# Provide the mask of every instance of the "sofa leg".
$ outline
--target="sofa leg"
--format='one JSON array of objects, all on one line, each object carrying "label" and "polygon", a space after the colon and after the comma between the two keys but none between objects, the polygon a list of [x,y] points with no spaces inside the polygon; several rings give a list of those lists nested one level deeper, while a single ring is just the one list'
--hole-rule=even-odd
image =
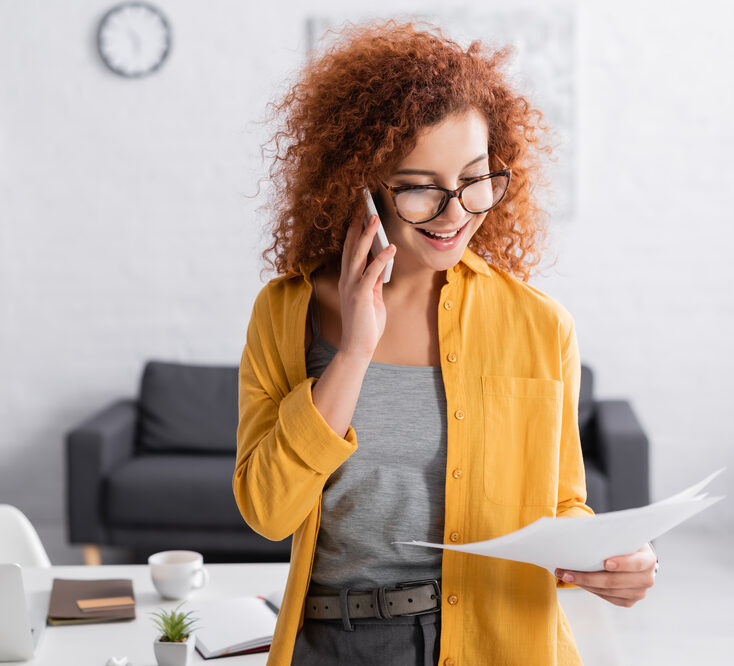
[{"label": "sofa leg", "polygon": [[88,544],[83,546],[83,553],[84,561],[85,565],[90,566],[96,566],[101,565],[101,555],[100,546],[93,544]]}]

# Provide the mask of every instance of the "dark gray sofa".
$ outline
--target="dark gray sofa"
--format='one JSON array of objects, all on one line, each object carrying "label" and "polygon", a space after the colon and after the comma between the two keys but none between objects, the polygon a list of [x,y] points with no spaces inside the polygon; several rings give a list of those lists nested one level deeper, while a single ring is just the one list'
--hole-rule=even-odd
[{"label": "dark gray sofa", "polygon": [[[236,561],[288,561],[291,539],[274,543],[254,533],[244,522],[236,506],[231,485],[236,450],[237,406],[237,367],[215,367],[151,361],[145,365],[138,398],[117,401],[68,433],[66,440],[68,538],[71,544],[84,544],[87,563],[98,561],[99,546],[117,546],[149,553],[166,549],[192,549],[209,554],[222,553]],[[589,505],[598,513],[648,504],[648,441],[628,402],[622,400],[594,401],[592,370],[582,365],[579,423],[586,470]]]},{"label": "dark gray sofa", "polygon": [[[144,368],[138,398],[117,401],[68,433],[66,438],[68,539],[73,544],[122,547],[142,553],[168,549],[192,549],[212,555],[224,554],[237,561],[288,561],[291,541],[272,542],[256,534],[246,525],[235,504],[232,488],[236,446],[238,375],[237,367],[217,367],[150,361]],[[85,560],[94,564],[94,549],[85,549]]]},{"label": "dark gray sofa", "polygon": [[589,367],[582,364],[579,404],[579,427],[586,475],[587,503],[596,513],[600,513],[647,505],[650,501],[649,484],[649,442],[628,400],[595,400],[593,389],[593,373]]}]

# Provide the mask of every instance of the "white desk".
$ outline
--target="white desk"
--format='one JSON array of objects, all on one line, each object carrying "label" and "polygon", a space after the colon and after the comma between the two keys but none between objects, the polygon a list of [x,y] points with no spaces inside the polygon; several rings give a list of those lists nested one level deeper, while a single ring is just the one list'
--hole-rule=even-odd
[{"label": "white desk", "polygon": [[[31,666],[104,666],[109,656],[127,656],[134,666],[156,666],[152,643],[157,633],[148,613],[160,607],[171,609],[181,602],[162,600],[151,583],[147,565],[104,565],[100,566],[63,566],[46,569],[23,569],[23,576],[27,594],[43,595],[46,608],[53,578],[132,578],[136,604],[136,617],[134,621],[68,626],[47,626],[35,658],[27,662],[6,662]],[[582,590],[561,589],[558,596],[570,623],[586,666],[616,666],[620,664],[614,632],[606,602]],[[196,602],[233,596],[267,594],[285,586],[289,564],[205,564],[211,576],[207,587],[194,593],[182,609],[195,609]],[[267,653],[230,657],[207,661],[195,652],[191,663],[208,663],[212,666],[261,666],[267,662]]]},{"label": "white desk", "polygon": [[[45,666],[103,666],[110,656],[127,656],[134,666],[156,666],[152,643],[157,633],[149,613],[160,607],[173,609],[181,602],[161,599],[152,585],[147,565],[105,565],[101,566],[60,566],[47,569],[27,568],[22,571],[27,595],[41,596],[47,608],[53,578],[93,579],[98,578],[132,578],[136,604],[136,619],[132,621],[66,626],[47,626],[34,659],[26,662],[10,662],[6,663]],[[181,609],[195,609],[198,601],[246,595],[268,594],[274,590],[284,588],[289,564],[204,564],[210,575],[210,582],[204,589],[196,591]],[[229,657],[207,662],[195,651],[192,663],[207,663],[218,666],[259,666],[266,663],[267,653]]]}]

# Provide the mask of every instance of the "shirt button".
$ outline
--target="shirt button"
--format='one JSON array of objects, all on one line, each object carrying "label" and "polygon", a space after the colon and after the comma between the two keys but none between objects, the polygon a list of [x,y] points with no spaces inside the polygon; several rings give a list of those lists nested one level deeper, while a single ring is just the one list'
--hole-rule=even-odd
[{"label": "shirt button", "polygon": [[457,358],[456,354],[452,352],[447,355],[447,357],[448,361],[454,363],[452,362],[456,362]]},{"label": "shirt button", "polygon": [[459,420],[462,420],[465,416],[465,415],[464,411],[460,410],[456,410],[455,414],[455,418]]},{"label": "shirt button", "polygon": [[446,310],[450,310],[453,306],[453,302],[450,300],[446,300],[444,303],[444,307]]},{"label": "shirt button", "polygon": [[458,602],[458,597],[455,595],[450,595],[447,599],[448,603],[451,605],[456,605]]},{"label": "shirt button", "polygon": [[454,479],[458,479],[462,477],[463,473],[463,469],[457,468],[453,470],[452,475]]},{"label": "shirt button", "polygon": [[452,658],[446,658],[444,661],[444,666],[455,666],[456,661]]},{"label": "shirt button", "polygon": [[458,532],[452,532],[449,537],[449,538],[451,542],[455,542],[459,541],[460,536]]}]

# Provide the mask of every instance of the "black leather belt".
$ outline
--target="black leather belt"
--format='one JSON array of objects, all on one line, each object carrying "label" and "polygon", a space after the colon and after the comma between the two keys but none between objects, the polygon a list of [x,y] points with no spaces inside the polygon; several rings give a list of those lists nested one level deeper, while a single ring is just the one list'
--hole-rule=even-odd
[{"label": "black leather belt", "polygon": [[351,629],[350,619],[367,618],[388,619],[395,616],[404,616],[421,615],[439,610],[441,593],[439,580],[434,579],[401,583],[391,587],[385,586],[369,590],[353,590],[349,588],[342,588],[338,594],[319,594],[307,595],[305,603],[305,618],[324,620],[331,619],[342,619],[346,628]]}]

